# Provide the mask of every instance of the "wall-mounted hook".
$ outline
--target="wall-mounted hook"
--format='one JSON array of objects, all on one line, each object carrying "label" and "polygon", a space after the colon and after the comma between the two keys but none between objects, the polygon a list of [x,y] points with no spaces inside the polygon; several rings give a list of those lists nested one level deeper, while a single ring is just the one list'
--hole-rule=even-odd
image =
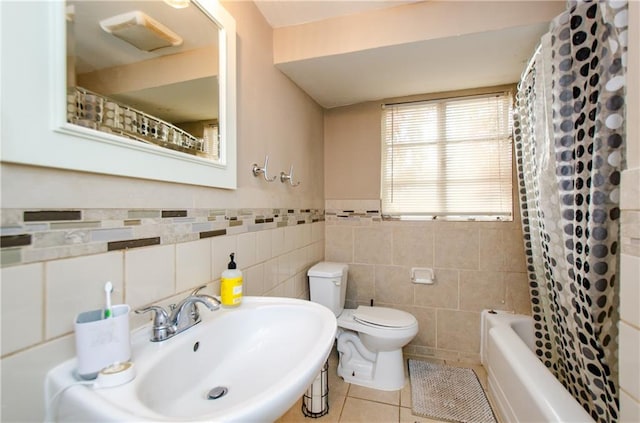
[{"label": "wall-mounted hook", "polygon": [[293,180],[293,165],[291,165],[289,174],[284,173],[286,172],[281,172],[280,175],[280,179],[282,183],[284,183],[288,180],[290,185],[293,187],[300,185],[300,181],[294,183]]},{"label": "wall-mounted hook", "polygon": [[254,163],[252,166],[252,172],[255,177],[257,177],[261,174],[263,175],[264,179],[268,182],[272,182],[278,177],[276,176],[275,176],[271,178],[268,177],[268,155],[265,156],[264,166],[259,168],[258,164]]}]

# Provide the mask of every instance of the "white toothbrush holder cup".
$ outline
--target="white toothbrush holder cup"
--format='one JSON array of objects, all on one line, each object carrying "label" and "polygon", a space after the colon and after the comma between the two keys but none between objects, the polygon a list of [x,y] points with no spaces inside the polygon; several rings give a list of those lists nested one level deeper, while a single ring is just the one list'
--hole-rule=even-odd
[{"label": "white toothbrush holder cup", "polygon": [[100,309],[84,312],[77,315],[74,324],[76,342],[77,370],[78,376],[84,379],[94,379],[102,369],[115,363],[128,361],[131,357],[131,349],[129,325],[129,316],[130,308],[128,304],[112,306],[112,313],[113,317],[104,319],[104,310]]}]

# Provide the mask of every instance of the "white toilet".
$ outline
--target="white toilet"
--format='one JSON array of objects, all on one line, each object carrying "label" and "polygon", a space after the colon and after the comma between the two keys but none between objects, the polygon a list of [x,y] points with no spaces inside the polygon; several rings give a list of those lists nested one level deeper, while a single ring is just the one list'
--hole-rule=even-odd
[{"label": "white toilet", "polygon": [[402,348],[414,338],[418,331],[418,323],[414,316],[404,311],[381,307],[360,306],[356,309],[344,309],[348,269],[347,264],[328,262],[320,262],[309,269],[310,300],[323,305],[332,310],[338,319],[337,348],[340,356],[337,372],[346,382],[381,390],[399,390],[404,386],[405,378]]}]

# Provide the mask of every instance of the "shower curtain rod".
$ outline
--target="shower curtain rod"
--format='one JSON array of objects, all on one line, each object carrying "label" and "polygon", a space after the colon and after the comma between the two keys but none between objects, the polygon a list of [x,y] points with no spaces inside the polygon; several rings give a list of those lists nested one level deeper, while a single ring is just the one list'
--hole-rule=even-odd
[{"label": "shower curtain rod", "polygon": [[518,89],[520,89],[520,85],[521,83],[531,70],[535,61],[536,57],[539,53],[540,52],[542,43],[538,43],[538,44],[533,54],[529,60],[521,76],[520,80],[518,84]]}]

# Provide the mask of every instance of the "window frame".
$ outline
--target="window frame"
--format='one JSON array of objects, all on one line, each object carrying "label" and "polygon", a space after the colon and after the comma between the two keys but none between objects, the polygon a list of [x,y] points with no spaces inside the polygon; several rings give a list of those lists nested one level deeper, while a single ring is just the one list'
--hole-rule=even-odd
[{"label": "window frame", "polygon": [[[513,117],[514,95],[512,86],[504,86],[491,88],[478,89],[474,92],[442,93],[423,98],[389,101],[382,104],[381,121],[381,164],[380,183],[381,215],[384,220],[442,220],[465,221],[504,221],[509,222],[514,220],[516,198],[513,192],[515,184],[513,170],[514,166],[513,137]],[[473,142],[487,142],[492,139],[492,145],[501,147],[499,161],[504,166],[497,165],[499,176],[500,200],[505,202],[501,209],[495,208],[493,212],[475,211],[467,213],[458,211],[446,212],[446,206],[434,211],[390,211],[385,199],[387,184],[393,184],[393,175],[391,181],[387,183],[386,166],[389,144],[387,137],[386,110],[393,107],[417,105],[423,103],[432,107],[435,105],[438,114],[432,124],[438,133],[435,141],[425,141],[425,146],[431,146],[436,145],[438,153],[436,159],[439,163],[436,182],[439,196],[444,203],[451,202],[452,196],[447,200],[446,188],[454,185],[450,182],[441,183],[443,176],[442,171],[446,172],[447,155],[451,160],[452,154],[446,152],[447,147],[456,144],[442,132],[448,118],[440,118],[446,107],[454,102],[478,99],[488,99],[494,97],[499,97],[505,102],[508,109],[495,119],[507,124],[500,132],[496,131],[493,136],[469,141],[473,146]],[[406,143],[410,147],[415,147],[418,142],[410,146]],[[404,147],[391,146],[396,149]],[[508,183],[503,181],[507,179],[508,174]],[[501,137],[494,136],[499,133]],[[418,181],[417,176],[413,181]]]}]

